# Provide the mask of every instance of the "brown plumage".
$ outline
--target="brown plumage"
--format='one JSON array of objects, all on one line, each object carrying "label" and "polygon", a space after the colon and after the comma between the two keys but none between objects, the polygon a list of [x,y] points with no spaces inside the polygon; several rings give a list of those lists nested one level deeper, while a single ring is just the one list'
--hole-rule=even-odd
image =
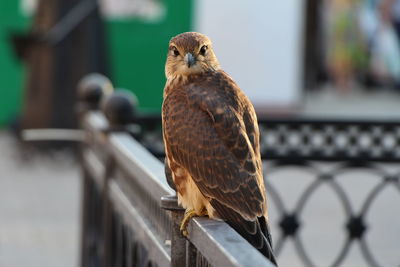
[{"label": "brown plumage", "polygon": [[267,217],[266,195],[262,175],[262,164],[259,149],[259,132],[256,115],[252,104],[236,84],[220,67],[212,48],[211,41],[204,35],[193,32],[181,34],[171,39],[165,69],[167,80],[164,91],[164,100],[162,110],[163,132],[166,154],[166,169],[167,177],[171,177],[181,205],[187,210],[198,216],[207,215],[212,218],[225,220],[229,224],[267,257],[276,262],[272,252]]}]

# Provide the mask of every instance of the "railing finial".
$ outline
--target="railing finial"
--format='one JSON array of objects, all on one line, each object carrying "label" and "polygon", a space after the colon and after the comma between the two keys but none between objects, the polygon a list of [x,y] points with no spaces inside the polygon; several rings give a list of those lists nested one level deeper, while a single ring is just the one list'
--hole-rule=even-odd
[{"label": "railing finial", "polygon": [[120,89],[103,99],[100,106],[102,111],[109,122],[111,127],[118,127],[125,126],[135,121],[136,116],[137,112],[137,98],[131,91]]},{"label": "railing finial", "polygon": [[114,90],[113,86],[110,80],[105,76],[101,74],[97,73],[91,73],[82,78],[79,82],[77,90],[78,100],[82,106],[82,109],[87,110],[95,110],[99,109],[100,101],[105,97],[112,94]]}]

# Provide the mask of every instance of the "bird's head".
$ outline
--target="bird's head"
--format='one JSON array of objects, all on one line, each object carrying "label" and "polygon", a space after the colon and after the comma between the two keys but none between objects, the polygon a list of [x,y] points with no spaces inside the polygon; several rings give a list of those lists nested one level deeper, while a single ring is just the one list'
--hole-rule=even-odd
[{"label": "bird's head", "polygon": [[165,69],[167,79],[178,76],[188,76],[194,74],[198,74],[203,72],[215,70],[219,68],[219,63],[212,49],[212,44],[210,39],[205,35],[195,32],[187,32],[178,35],[172,38],[169,43],[169,49]]}]

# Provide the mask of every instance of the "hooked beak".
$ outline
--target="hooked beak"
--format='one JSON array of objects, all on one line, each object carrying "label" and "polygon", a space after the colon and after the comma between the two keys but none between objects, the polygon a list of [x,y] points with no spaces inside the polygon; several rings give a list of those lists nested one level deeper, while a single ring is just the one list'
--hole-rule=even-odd
[{"label": "hooked beak", "polygon": [[187,53],[184,58],[185,63],[187,66],[189,68],[195,64],[196,63],[196,59],[195,58],[191,53]]}]

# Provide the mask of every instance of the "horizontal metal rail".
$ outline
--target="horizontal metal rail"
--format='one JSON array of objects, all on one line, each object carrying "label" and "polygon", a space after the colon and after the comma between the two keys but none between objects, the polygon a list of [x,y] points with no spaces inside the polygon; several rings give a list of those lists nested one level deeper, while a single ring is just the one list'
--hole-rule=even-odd
[{"label": "horizontal metal rail", "polygon": [[106,173],[105,167],[100,160],[94,153],[94,152],[88,149],[86,149],[81,153],[83,153],[83,157],[84,159],[83,163],[85,168],[91,176],[97,187],[101,190],[103,189],[104,183],[105,171]]},{"label": "horizontal metal rail", "polygon": [[155,201],[160,202],[161,197],[175,193],[168,185],[164,173],[164,167],[162,163],[149,152],[138,142],[126,133],[117,133],[109,135],[109,149],[114,157],[117,165],[121,168],[130,173],[147,192],[151,192],[151,195]]},{"label": "horizontal metal rail", "polygon": [[243,242],[243,238],[235,231],[225,223],[221,221],[211,220],[203,217],[193,218],[189,224],[189,239],[201,254],[207,258],[208,262],[214,266],[246,266],[251,267],[255,266],[274,267],[275,265],[270,262],[261,254],[250,246],[248,242]]}]

